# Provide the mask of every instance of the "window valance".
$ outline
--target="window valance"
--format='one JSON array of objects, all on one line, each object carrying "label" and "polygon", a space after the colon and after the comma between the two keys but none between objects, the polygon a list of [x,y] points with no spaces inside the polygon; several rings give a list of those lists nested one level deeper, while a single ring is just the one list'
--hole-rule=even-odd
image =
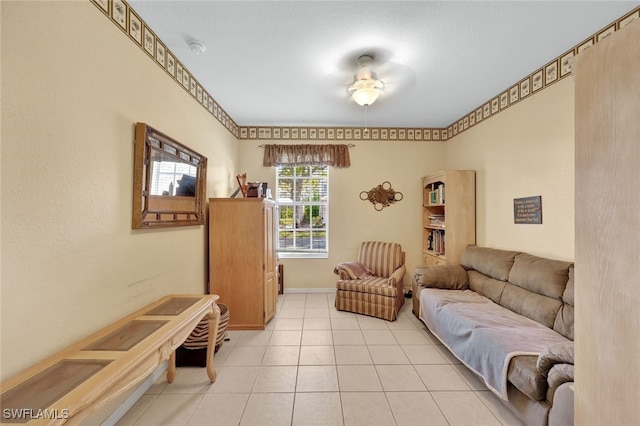
[{"label": "window valance", "polygon": [[314,144],[302,144],[300,145],[264,145],[264,149],[263,166],[294,166],[325,165],[340,168],[345,168],[350,166],[349,148],[348,145],[338,145],[326,144],[322,145]]}]

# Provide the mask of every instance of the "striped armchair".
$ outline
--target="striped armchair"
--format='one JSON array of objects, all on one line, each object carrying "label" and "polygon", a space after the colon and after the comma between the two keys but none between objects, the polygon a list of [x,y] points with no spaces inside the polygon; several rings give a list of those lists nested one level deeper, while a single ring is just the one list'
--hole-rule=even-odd
[{"label": "striped armchair", "polygon": [[400,308],[404,304],[403,279],[406,271],[405,264],[405,255],[400,244],[381,242],[363,242],[360,248],[357,262],[347,262],[337,265],[334,271],[340,277],[337,283],[337,291],[335,305],[337,309],[377,317],[390,321],[394,321]]}]

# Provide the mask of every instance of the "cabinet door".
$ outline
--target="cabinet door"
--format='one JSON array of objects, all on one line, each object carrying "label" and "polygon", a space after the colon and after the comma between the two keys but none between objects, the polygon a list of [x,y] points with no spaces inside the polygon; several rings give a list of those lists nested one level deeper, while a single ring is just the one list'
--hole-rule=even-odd
[{"label": "cabinet door", "polygon": [[265,306],[265,324],[274,316],[276,310],[277,294],[277,288],[276,281],[274,276],[266,279],[265,286],[265,300],[264,298]]},{"label": "cabinet door", "polygon": [[264,320],[266,324],[275,314],[277,298],[277,285],[275,245],[275,210],[274,206],[265,204],[263,217],[264,221],[264,249],[263,253],[264,287]]}]

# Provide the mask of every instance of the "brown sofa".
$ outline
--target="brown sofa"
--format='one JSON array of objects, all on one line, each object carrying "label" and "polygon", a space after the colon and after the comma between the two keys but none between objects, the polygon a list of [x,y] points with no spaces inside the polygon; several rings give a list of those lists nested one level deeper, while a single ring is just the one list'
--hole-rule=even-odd
[{"label": "brown sofa", "polygon": [[468,246],[462,254],[460,265],[444,265],[416,268],[412,281],[414,295],[419,301],[419,309],[416,313],[429,329],[451,352],[484,381],[488,388],[498,395],[508,408],[527,425],[573,425],[573,311],[574,297],[573,263],[547,259],[520,252],[472,246]]}]

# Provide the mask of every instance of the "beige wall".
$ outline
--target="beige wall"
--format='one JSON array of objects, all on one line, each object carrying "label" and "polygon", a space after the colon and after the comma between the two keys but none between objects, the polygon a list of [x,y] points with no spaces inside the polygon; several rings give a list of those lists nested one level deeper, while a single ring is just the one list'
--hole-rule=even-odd
[{"label": "beige wall", "polygon": [[[329,257],[325,259],[280,259],[284,267],[285,289],[298,288],[335,288],[336,277],[333,273],[334,266],[343,261],[356,260],[359,246],[362,241],[375,240],[399,242],[407,255],[406,263],[409,271],[421,262],[421,207],[422,200],[421,177],[443,167],[442,161],[446,142],[339,141],[334,143],[352,143],[357,145],[350,149],[351,167],[342,169],[330,168],[330,214]],[[275,182],[275,169],[262,166],[263,149],[257,147],[265,141],[241,141],[239,151],[239,168],[247,173],[250,181],[267,181],[272,188]],[[389,181],[393,189],[403,193],[403,200],[377,212],[371,203],[359,199],[360,191],[367,191],[385,181]],[[410,286],[409,277],[405,276],[405,288]]]},{"label": "beige wall", "polygon": [[[476,169],[476,180],[477,244],[490,247],[519,250],[542,256],[573,261],[574,251],[574,82],[570,77],[559,82],[507,109],[446,142],[446,164],[449,169]],[[513,224],[513,198],[542,195],[542,224]]]},{"label": "beige wall", "polygon": [[131,231],[133,129],[136,121],[146,122],[209,158],[207,196],[226,196],[231,191],[237,158],[237,140],[160,69],[90,2],[5,2],[1,4],[2,56],[2,337],[2,380],[107,324],[164,295],[172,293],[204,293],[207,271],[205,226],[145,231]]}]

